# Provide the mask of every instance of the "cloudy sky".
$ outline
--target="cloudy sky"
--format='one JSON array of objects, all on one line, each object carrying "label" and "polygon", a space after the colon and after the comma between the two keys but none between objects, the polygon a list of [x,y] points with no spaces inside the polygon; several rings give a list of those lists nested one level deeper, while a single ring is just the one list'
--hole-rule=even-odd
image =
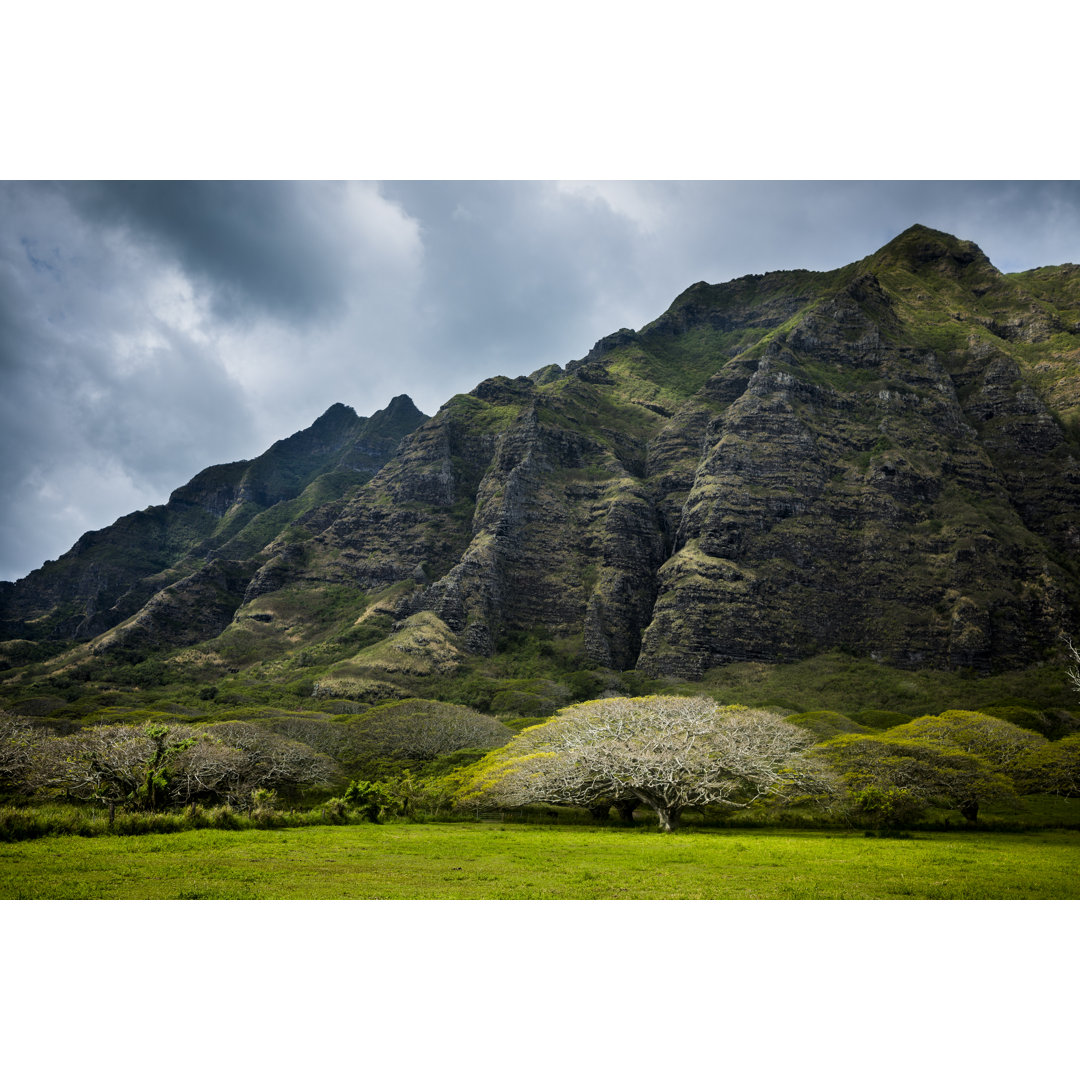
[{"label": "cloudy sky", "polygon": [[1080,184],[1074,183],[951,182],[744,182],[0,183],[0,494],[5,510],[0,527],[0,578],[12,580],[66,551],[82,532],[158,502],[206,465],[255,456],[275,440],[302,429],[338,400],[367,416],[404,391],[429,415],[451,396],[494,374],[516,375],[583,356],[598,338],[625,325],[636,329],[656,317],[689,284],[784,268],[829,269],[861,258],[916,221],[976,241],[1003,272],[1080,259]]}]

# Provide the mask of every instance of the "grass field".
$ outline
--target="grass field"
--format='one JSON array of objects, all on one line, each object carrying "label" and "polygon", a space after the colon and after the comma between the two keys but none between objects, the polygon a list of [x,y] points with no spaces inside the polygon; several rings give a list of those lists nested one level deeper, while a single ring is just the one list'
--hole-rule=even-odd
[{"label": "grass field", "polygon": [[878,839],[857,833],[762,830],[686,831],[672,836],[634,830],[473,823],[339,826],[238,833],[211,830],[166,835],[50,838],[0,845],[0,899],[991,899],[1080,899],[1080,833],[1065,830],[1026,833],[914,833],[910,838]]}]

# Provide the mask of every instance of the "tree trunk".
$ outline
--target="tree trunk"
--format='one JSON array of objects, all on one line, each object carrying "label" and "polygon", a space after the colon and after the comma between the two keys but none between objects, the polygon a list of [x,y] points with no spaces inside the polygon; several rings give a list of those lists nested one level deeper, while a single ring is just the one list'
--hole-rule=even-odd
[{"label": "tree trunk", "polygon": [[960,811],[965,819],[969,823],[976,823],[978,815],[979,805],[977,800],[972,799],[959,807]]},{"label": "tree trunk", "polygon": [[667,833],[674,831],[679,825],[681,816],[682,808],[678,807],[673,808],[667,807],[657,807],[657,811],[659,822],[659,831]]},{"label": "tree trunk", "polygon": [[620,822],[631,825],[634,824],[634,811],[641,801],[637,799],[627,799],[616,802],[615,804]]},{"label": "tree trunk", "polygon": [[588,810],[592,820],[599,823],[608,821],[611,805],[607,800],[589,805]]}]

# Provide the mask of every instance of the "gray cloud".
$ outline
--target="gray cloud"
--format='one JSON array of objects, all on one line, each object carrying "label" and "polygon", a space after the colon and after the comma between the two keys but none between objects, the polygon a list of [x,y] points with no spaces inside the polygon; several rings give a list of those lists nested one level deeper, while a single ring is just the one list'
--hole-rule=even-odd
[{"label": "gray cloud", "polygon": [[863,257],[916,221],[976,241],[1002,271],[1080,259],[1080,185],[1074,182],[822,182],[396,183],[128,183],[0,184],[0,492],[6,511],[0,527],[0,578],[16,577],[66,550],[81,532],[156,501],[208,464],[256,455],[274,440],[298,430],[339,399],[367,415],[404,391],[427,412],[493,374],[518,374],[578,358],[600,337],[624,325],[637,328],[656,317],[689,284],[784,268],[830,269]]},{"label": "gray cloud", "polygon": [[159,182],[68,183],[58,186],[87,222],[125,229],[139,242],[157,246],[165,257],[174,257],[185,271],[209,289],[215,315],[225,319],[241,318],[250,307],[291,321],[333,316],[341,311],[349,285],[347,237],[339,227],[334,202],[341,185],[323,184],[299,185],[277,182]]}]

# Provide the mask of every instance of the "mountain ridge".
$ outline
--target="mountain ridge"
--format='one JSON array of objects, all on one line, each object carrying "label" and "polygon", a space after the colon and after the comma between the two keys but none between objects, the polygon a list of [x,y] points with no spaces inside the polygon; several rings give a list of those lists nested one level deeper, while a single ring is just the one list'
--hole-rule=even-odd
[{"label": "mountain ridge", "polygon": [[[101,627],[101,609],[46,613],[43,636],[78,631],[93,649],[150,649],[198,643],[211,654],[252,633],[283,674],[295,674],[294,654],[307,631],[283,613],[298,595],[356,597],[348,618],[390,643],[418,628],[454,645],[446,655],[490,655],[523,636],[554,641],[596,667],[695,680],[714,667],[742,661],[787,662],[838,649],[892,664],[986,672],[1041,662],[1054,651],[1057,634],[1080,617],[1080,267],[1071,264],[1002,275],[975,244],[917,224],[861,260],[831,271],[785,270],[690,286],[660,316],[636,331],[624,328],[600,339],[581,359],[515,378],[493,376],[418,422],[399,396],[401,437],[363,483],[344,483],[348,470],[367,468],[347,406],[334,405],[305,433],[304,451],[328,466],[302,492],[262,505],[296,487],[299,465],[265,457],[264,474],[215,465],[176,491],[228,526],[182,551],[182,557],[139,577],[142,589],[111,598],[109,627]],[[373,685],[390,694],[370,643],[322,674],[321,687]],[[215,573],[231,598],[212,621],[172,635],[161,627],[196,610]],[[340,428],[353,441],[338,454],[318,439]],[[27,630],[7,599],[4,628]],[[238,510],[220,494],[242,488],[250,484]],[[164,589],[172,593],[138,615]]]},{"label": "mountain ridge", "polygon": [[[0,628],[28,631],[28,623],[45,618],[45,635],[85,640],[107,630],[132,614],[156,593],[196,570],[190,559],[237,558],[254,554],[260,516],[302,496],[306,487],[320,480],[339,495],[376,472],[403,436],[425,418],[406,395],[400,395],[370,418],[360,417],[350,407],[337,403],[325,411],[311,426],[273,444],[257,458],[208,467],[172,492],[167,502],[125,515],[110,526],[83,534],[68,552],[14,583],[0,583]],[[75,614],[67,614],[58,607],[83,604]],[[30,597],[19,608],[20,593]]]}]

